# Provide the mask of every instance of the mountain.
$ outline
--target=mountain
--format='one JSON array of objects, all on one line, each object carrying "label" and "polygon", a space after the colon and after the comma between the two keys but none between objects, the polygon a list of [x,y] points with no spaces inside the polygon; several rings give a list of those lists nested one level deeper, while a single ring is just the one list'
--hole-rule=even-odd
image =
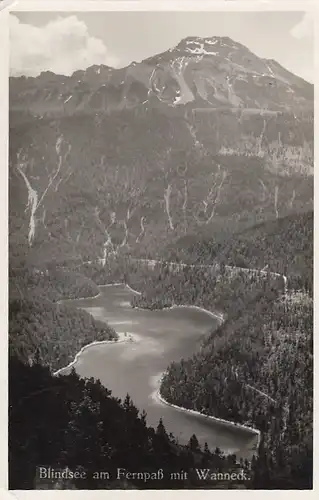
[{"label": "mountain", "polygon": [[122,69],[114,69],[105,65],[99,66],[95,65],[84,71],[76,71],[70,78],[44,71],[38,78],[15,78],[12,84],[13,99],[12,108],[18,110],[27,108],[36,115],[64,116],[84,112],[111,112],[143,106],[162,107],[160,103],[174,107],[191,104],[190,108],[198,112],[202,108],[216,109],[245,108],[245,113],[263,109],[265,114],[273,112],[312,111],[313,86],[286,70],[275,61],[259,58],[244,46],[226,37],[214,37],[210,38],[188,37],[180,42],[176,47],[138,63],[134,62]]},{"label": "mountain", "polygon": [[10,250],[12,259],[27,255],[34,261],[81,259],[85,260],[106,259],[107,255],[127,251],[142,255],[159,255],[166,242],[173,242],[190,233],[211,234],[231,233],[260,222],[313,209],[313,86],[280,66],[276,61],[259,58],[247,48],[226,37],[188,37],[166,52],[120,69],[94,65],[84,71],[76,71],[71,77],[45,72],[34,78],[10,78]]}]

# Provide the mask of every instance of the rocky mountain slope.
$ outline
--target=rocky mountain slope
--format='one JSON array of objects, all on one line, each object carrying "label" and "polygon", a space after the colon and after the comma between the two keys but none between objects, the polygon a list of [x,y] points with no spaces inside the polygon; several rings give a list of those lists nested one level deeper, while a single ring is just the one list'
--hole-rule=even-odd
[{"label": "rocky mountain slope", "polygon": [[10,241],[12,258],[27,254],[34,260],[105,259],[110,252],[128,251],[146,255],[159,253],[167,241],[172,242],[190,232],[214,234],[233,231],[262,221],[312,209],[313,200],[313,86],[280,66],[276,61],[259,58],[242,45],[227,38],[208,38],[188,37],[168,51],[122,69],[94,65],[69,77],[46,72],[35,78],[10,78]]}]

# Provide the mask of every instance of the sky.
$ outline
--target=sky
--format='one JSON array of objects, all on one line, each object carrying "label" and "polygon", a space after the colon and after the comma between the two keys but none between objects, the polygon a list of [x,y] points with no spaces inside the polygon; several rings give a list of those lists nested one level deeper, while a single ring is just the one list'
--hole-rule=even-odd
[{"label": "sky", "polygon": [[12,75],[21,75],[36,76],[42,71],[50,70],[56,73],[68,75],[79,69],[84,69],[94,64],[104,64],[115,67],[123,67],[133,61],[137,62],[175,46],[179,41],[187,36],[227,36],[245,45],[258,56],[274,59],[294,73],[309,81],[314,82],[314,64],[313,60],[314,42],[314,31],[312,14],[303,12],[153,12],[128,11],[124,12],[102,12],[12,12],[10,30],[10,63]]}]

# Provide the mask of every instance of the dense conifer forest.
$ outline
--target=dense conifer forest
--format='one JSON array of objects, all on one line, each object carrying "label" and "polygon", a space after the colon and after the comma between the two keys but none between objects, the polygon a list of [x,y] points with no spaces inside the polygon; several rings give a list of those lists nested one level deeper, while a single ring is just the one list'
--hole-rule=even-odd
[{"label": "dense conifer forest", "polygon": [[130,285],[140,291],[142,295],[132,297],[132,303],[133,307],[146,307],[152,309],[168,307],[175,305],[193,305],[204,308],[212,312],[219,312],[226,317],[242,313],[250,302],[254,302],[261,293],[271,300],[283,289],[284,284],[282,278],[268,274],[262,275],[234,269],[226,270],[224,265],[211,269],[199,268],[188,266],[178,270],[171,270],[170,265],[159,264],[152,270],[138,272],[130,275]]},{"label": "dense conifer forest", "polygon": [[69,270],[55,263],[48,264],[40,267],[31,266],[26,263],[20,267],[14,267],[12,264],[9,269],[9,292],[10,298],[20,298],[24,295],[36,297],[44,297],[53,302],[57,302],[63,299],[72,299],[84,297],[96,296],[99,292],[98,286],[91,280],[87,278],[82,274],[75,271]]},{"label": "dense conifer forest", "polygon": [[179,240],[173,245],[169,245],[166,250],[166,256],[167,260],[181,261],[200,264],[210,264],[216,260],[221,263],[233,266],[261,269],[267,266],[270,271],[284,274],[289,277],[288,285],[293,289],[305,287],[308,291],[312,293],[313,281],[313,210],[305,213],[293,215],[262,223],[226,238],[221,238],[218,234],[212,238],[211,234],[201,235],[189,235]]},{"label": "dense conifer forest", "polygon": [[[52,376],[49,369],[36,362],[30,367],[13,356],[10,358],[9,383],[9,489],[124,489],[245,488],[251,486],[252,476],[251,465],[246,461],[238,461],[234,455],[225,456],[219,449],[211,450],[205,445],[204,449],[200,449],[196,436],[191,436],[188,445],[180,446],[172,434],[168,435],[161,419],[156,429],[147,426],[145,413],[135,407],[129,395],[122,401],[112,396],[109,390],[93,379],[82,379],[73,371],[67,376]],[[45,477],[38,467],[59,471],[68,467],[69,471],[81,473],[83,477],[71,478]],[[211,470],[208,478],[202,479],[199,471],[204,468]],[[132,476],[134,472],[144,473],[142,477]],[[222,479],[217,474],[225,473]]]},{"label": "dense conifer forest", "polygon": [[118,339],[116,332],[106,324],[93,319],[91,315],[85,311],[51,303],[45,299],[22,300],[18,299],[10,301],[9,322],[10,333],[9,338],[9,351],[25,362],[32,364],[37,356],[42,365],[47,365],[54,370],[67,366],[84,346],[95,341]]},{"label": "dense conifer forest", "polygon": [[312,463],[313,360],[312,351],[312,324],[313,320],[312,301],[306,294],[292,295],[269,302],[261,298],[240,316],[227,321],[222,325],[205,340],[202,349],[190,359],[174,363],[168,369],[162,381],[161,394],[166,400],[177,405],[198,410],[204,413],[255,427],[261,431],[263,436],[260,451],[257,473],[260,488],[307,488],[311,485]]},{"label": "dense conifer forest", "polygon": [[[175,259],[193,264],[175,268],[163,263],[150,267],[124,254],[110,256],[106,263],[57,262],[37,267],[26,264],[10,267],[9,335],[10,349],[10,488],[176,488],[208,487],[215,488],[308,489],[312,486],[313,338],[312,268],[312,235],[313,213],[295,217],[279,220],[233,236],[231,240],[217,243],[206,239],[195,245],[189,240],[189,246],[176,244]],[[68,364],[83,346],[93,341],[114,339],[118,336],[107,324],[96,321],[88,313],[58,302],[63,299],[96,296],[99,284],[125,282],[143,294],[132,298],[132,305],[154,309],[183,304],[195,305],[222,314],[223,320],[218,328],[205,338],[199,351],[190,359],[177,360],[168,367],[161,386],[161,395],[169,402],[204,413],[258,428],[261,432],[261,442],[251,465],[236,462],[235,456],[226,457],[218,450],[199,450],[196,436],[191,437],[188,447],[180,446],[172,435],[168,436],[162,421],[156,430],[147,427],[142,409],[137,409],[128,396],[123,402],[115,398],[97,381],[84,381],[75,374],[53,377],[52,372]],[[86,480],[45,484],[37,482],[35,466],[42,463],[57,467],[82,465],[87,473]],[[249,481],[198,481],[196,466],[204,466],[220,471],[249,469]],[[119,467],[146,470],[151,473],[166,465],[165,480],[146,482],[139,480],[115,479],[114,464]],[[168,470],[188,470],[188,479],[184,481],[168,479]],[[111,479],[92,479],[93,470],[113,470]],[[266,268],[263,274],[227,267]],[[285,273],[289,281],[286,291],[282,277],[274,276],[273,272]],[[207,264],[209,268],[191,266]]]},{"label": "dense conifer forest", "polygon": [[64,298],[73,298],[96,295],[99,291],[97,286],[90,280],[81,275],[52,267],[45,270],[29,268],[10,269],[9,310],[9,351],[25,363],[33,363],[36,357],[43,365],[47,365],[55,371],[69,364],[82,347],[94,341],[118,339],[116,332],[106,324],[95,320],[87,312],[57,303]]}]

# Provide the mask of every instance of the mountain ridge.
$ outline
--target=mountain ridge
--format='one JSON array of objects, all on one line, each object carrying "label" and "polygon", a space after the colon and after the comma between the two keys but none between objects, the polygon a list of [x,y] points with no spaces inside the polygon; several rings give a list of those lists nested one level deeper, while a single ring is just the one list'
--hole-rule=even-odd
[{"label": "mountain ridge", "polygon": [[124,66],[118,67],[110,66],[104,63],[89,65],[86,69],[76,70],[70,75],[66,75],[62,73],[55,73],[50,70],[45,70],[35,76],[17,75],[10,75],[10,78],[15,79],[24,78],[35,79],[42,75],[49,74],[59,77],[66,77],[71,78],[77,74],[84,73],[91,69],[105,69],[115,71],[117,71],[129,68],[130,66],[134,66],[166,53],[167,52],[172,52],[178,48],[179,46],[188,41],[206,43],[211,44],[216,43],[220,40],[221,44],[223,40],[227,40],[231,43],[247,51],[255,57],[257,57],[266,63],[270,63],[278,66],[293,75],[301,81],[313,86],[313,84],[302,77],[293,73],[273,58],[264,58],[257,56],[246,46],[228,37],[215,36],[207,37],[202,37],[194,35],[185,37],[179,41],[176,45],[154,55],[142,59],[138,62],[133,60]]},{"label": "mountain ridge", "polygon": [[[250,52],[247,48],[228,39],[210,38],[207,47],[202,40],[185,38],[172,49],[121,69],[93,66],[67,77],[46,72],[35,78],[10,78],[10,231],[13,253],[29,251],[52,257],[52,253],[82,255],[84,260],[104,259],[109,252],[129,251],[153,254],[162,248],[165,239],[171,242],[189,232],[207,230],[217,233],[228,227],[230,232],[259,222],[312,208],[313,190],[313,90],[310,84],[303,85],[302,81],[276,63],[267,63],[271,70],[280,72],[278,79],[262,73],[266,70],[265,62]],[[200,54],[211,50],[219,55]]]},{"label": "mountain ridge", "polygon": [[[194,102],[209,107],[219,107],[225,105],[231,107],[280,110],[295,110],[300,101],[305,105],[313,96],[312,85],[284,68],[275,61],[259,58],[243,45],[233,41],[227,37],[186,37],[174,47],[166,51],[147,58],[138,63],[133,62],[126,66],[118,69],[103,65],[93,65],[84,70],[75,71],[71,76],[57,75],[47,70],[36,77],[11,77],[16,84],[16,92],[12,83],[11,87],[15,98],[25,103],[19,92],[19,83],[34,84],[46,95],[42,96],[48,103],[55,101],[55,106],[63,100],[63,105],[60,111],[66,112],[83,107],[83,101],[87,97],[86,107],[94,99],[94,95],[88,95],[87,83],[95,90],[95,99],[105,104],[105,91],[113,92],[113,107],[110,97],[108,109],[112,112],[149,102],[155,98],[169,106],[175,106]],[[287,101],[284,107],[278,100],[270,104],[263,100],[259,102],[253,96],[246,98],[247,89],[251,93],[254,87],[263,85],[276,86],[276,91],[280,92],[283,102]],[[82,102],[79,98],[76,103],[67,104],[74,99],[73,91],[82,94]],[[50,84],[64,86],[58,96],[55,88],[51,89]],[[274,92],[270,91],[270,98],[274,99]],[[95,111],[99,107],[93,103],[92,107]],[[207,50],[216,46],[214,50]],[[37,114],[38,110],[32,109]]]}]

